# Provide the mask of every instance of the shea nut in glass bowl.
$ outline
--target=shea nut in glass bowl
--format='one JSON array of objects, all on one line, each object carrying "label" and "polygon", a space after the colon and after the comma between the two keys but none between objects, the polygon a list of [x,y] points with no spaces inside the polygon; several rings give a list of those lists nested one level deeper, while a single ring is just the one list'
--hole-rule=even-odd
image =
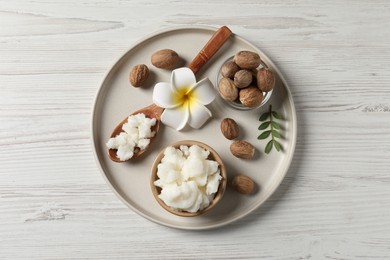
[{"label": "shea nut in glass bowl", "polygon": [[259,108],[266,104],[271,97],[275,83],[275,77],[274,73],[260,58],[259,54],[249,51],[239,51],[236,55],[229,58],[223,62],[217,73],[215,86],[216,90],[225,103],[238,110],[250,110]]},{"label": "shea nut in glass bowl", "polygon": [[227,180],[227,176],[226,169],[222,160],[216,151],[209,146],[201,142],[190,140],[183,140],[172,144],[163,149],[158,155],[153,163],[150,183],[153,195],[158,203],[167,211],[178,216],[187,217],[199,216],[215,207],[222,198],[225,192]]}]

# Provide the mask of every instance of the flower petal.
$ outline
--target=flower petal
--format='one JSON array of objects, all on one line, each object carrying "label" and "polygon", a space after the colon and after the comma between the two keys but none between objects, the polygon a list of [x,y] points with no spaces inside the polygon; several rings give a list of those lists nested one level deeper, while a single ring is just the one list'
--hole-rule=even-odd
[{"label": "flower petal", "polygon": [[153,92],[153,102],[157,105],[164,108],[174,108],[180,105],[175,103],[174,95],[170,83],[160,82],[155,85]]},{"label": "flower petal", "polygon": [[194,91],[194,96],[196,96],[198,102],[204,105],[206,105],[210,103],[214,100],[216,95],[212,82],[207,78],[202,79],[202,80],[195,84],[191,90],[191,92]]},{"label": "flower petal", "polygon": [[194,74],[191,69],[190,69],[186,67],[184,67],[173,70],[171,76],[171,80],[172,88],[177,91],[183,88],[189,88],[196,84],[196,79]]},{"label": "flower petal", "polygon": [[210,111],[203,105],[199,103],[192,103],[189,110],[189,117],[188,124],[193,128],[197,129],[201,127],[212,115]]},{"label": "flower petal", "polygon": [[186,103],[181,106],[176,108],[170,109],[165,109],[161,117],[161,119],[162,123],[179,131],[184,128],[189,118],[189,113],[188,104]]}]

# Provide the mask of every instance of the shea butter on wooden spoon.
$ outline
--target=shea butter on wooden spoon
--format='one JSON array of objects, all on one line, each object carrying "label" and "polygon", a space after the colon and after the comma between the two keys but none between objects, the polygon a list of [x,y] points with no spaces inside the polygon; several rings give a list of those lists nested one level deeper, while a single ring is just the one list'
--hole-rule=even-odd
[{"label": "shea butter on wooden spoon", "polygon": [[122,162],[138,157],[143,154],[152,143],[154,141],[155,137],[159,130],[159,124],[163,110],[163,109],[153,104],[131,114],[128,118],[124,119],[113,131],[109,140],[106,145],[109,149],[108,151],[110,159],[116,162]]}]

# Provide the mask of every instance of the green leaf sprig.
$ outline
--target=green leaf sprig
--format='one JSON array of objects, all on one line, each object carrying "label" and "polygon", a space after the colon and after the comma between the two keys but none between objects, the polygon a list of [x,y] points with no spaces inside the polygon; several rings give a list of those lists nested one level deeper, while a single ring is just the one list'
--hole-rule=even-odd
[{"label": "green leaf sprig", "polygon": [[258,130],[265,130],[259,135],[257,139],[262,140],[267,138],[271,135],[271,139],[267,144],[265,148],[265,153],[268,155],[274,146],[275,148],[278,152],[282,150],[282,147],[279,141],[275,140],[278,138],[278,139],[282,138],[281,133],[280,135],[279,131],[281,127],[279,123],[274,120],[276,119],[281,120],[284,118],[277,112],[272,110],[272,105],[269,106],[269,111],[262,114],[258,120],[262,122],[258,128]]}]

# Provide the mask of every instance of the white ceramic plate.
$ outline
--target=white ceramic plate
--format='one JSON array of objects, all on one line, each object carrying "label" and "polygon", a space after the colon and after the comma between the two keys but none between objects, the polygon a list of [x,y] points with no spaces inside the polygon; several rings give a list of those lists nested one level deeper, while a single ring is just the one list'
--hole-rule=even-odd
[{"label": "white ceramic plate", "polygon": [[[170,48],[176,51],[189,63],[196,55],[217,29],[210,27],[176,27],[155,33],[146,37],[135,44],[116,62],[107,74],[99,89],[95,100],[92,118],[92,139],[94,153],[99,167],[108,184],[119,198],[131,209],[147,219],[166,226],[182,229],[196,230],[213,228],[228,224],[245,216],[260,206],[277,188],[283,179],[290,165],[295,148],[297,127],[296,120],[296,113],[292,97],[287,85],[279,71],[272,62],[263,52],[247,41],[236,35],[232,36],[228,41],[197,75],[198,80],[208,76],[213,83],[217,72],[223,61],[241,50],[251,50],[259,53],[263,61],[277,73],[276,85],[272,96],[267,105],[259,109],[248,111],[236,110],[230,107],[218,97],[208,108],[212,111],[213,117],[200,129],[185,129],[181,133],[163,126],[149,151],[139,158],[125,163],[115,163],[108,158],[105,144],[116,124],[122,120],[132,112],[152,103],[152,92],[154,84],[162,81],[169,82],[170,72],[155,68],[150,62],[151,54],[160,49]],[[216,150],[225,162],[228,172],[228,187],[222,200],[213,210],[197,217],[181,217],[171,214],[161,207],[154,198],[149,185],[152,164],[159,151],[169,144],[186,139],[190,139],[204,142]],[[283,152],[272,151],[267,155],[263,152],[267,140],[257,140],[260,114],[267,111],[269,103],[287,119],[283,123],[282,140]],[[241,127],[240,139],[248,141],[256,147],[255,159],[249,160],[238,159],[231,154],[229,148],[231,142],[223,137],[220,131],[220,121],[226,117],[234,118]],[[257,184],[257,192],[251,196],[238,194],[231,187],[231,178],[237,174],[244,174],[250,176]],[[151,71],[146,88],[134,88],[130,86],[128,78],[129,72],[133,66],[142,63],[147,64]]]}]

